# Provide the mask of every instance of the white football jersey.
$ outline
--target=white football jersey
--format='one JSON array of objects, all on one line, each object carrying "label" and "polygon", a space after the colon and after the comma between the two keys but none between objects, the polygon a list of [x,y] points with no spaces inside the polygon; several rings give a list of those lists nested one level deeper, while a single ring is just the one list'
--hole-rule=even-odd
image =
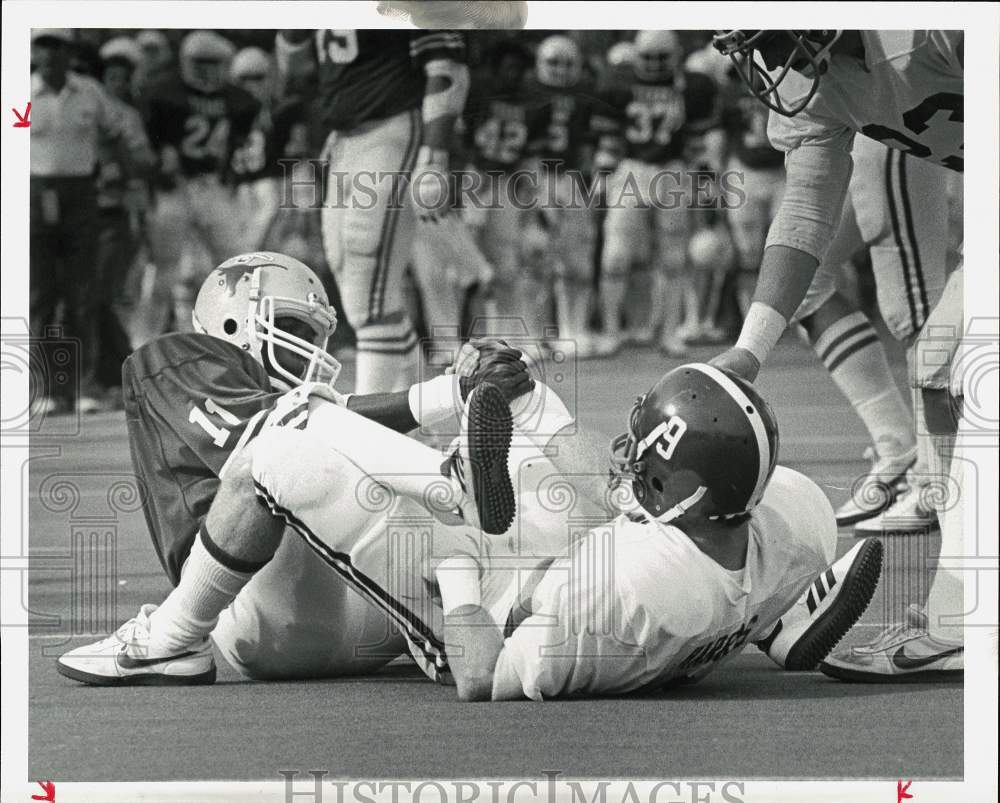
[{"label": "white football jersey", "polygon": [[562,558],[536,564],[535,571],[488,573],[484,583],[484,603],[507,638],[495,670],[494,690],[506,690],[501,696],[526,696],[536,700],[575,694],[617,694],[701,677],[738,652],[746,644],[762,637],[834,557],[837,530],[829,501],[816,484],[797,472],[779,466],[751,520],[746,568],[738,572],[727,571],[704,553],[676,527],[650,521],[636,522],[623,515],[604,526],[592,529]]},{"label": "white football jersey", "polygon": [[[820,80],[818,90],[804,110],[791,118],[771,112],[767,134],[776,149],[787,152],[809,143],[826,143],[849,153],[856,132],[913,155],[959,171],[963,170],[964,75],[963,31],[919,30],[859,31],[864,47],[864,62],[852,56],[836,53],[830,58],[829,68]],[[813,81],[791,70],[777,90],[788,107],[806,95]]]}]

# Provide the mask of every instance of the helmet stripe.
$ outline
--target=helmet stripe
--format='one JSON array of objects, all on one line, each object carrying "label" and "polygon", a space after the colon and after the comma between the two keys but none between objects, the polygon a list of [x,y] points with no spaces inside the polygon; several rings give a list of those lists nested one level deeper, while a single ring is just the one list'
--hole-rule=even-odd
[{"label": "helmet stripe", "polygon": [[[771,456],[769,442],[761,413],[738,385],[734,382],[720,370],[710,365],[699,363],[693,363],[686,366],[697,370],[710,377],[722,387],[738,405],[743,414],[749,422],[754,432],[757,442],[759,458],[759,466],[755,486],[747,504],[747,509],[753,507],[759,500],[769,473]],[[748,406],[756,410],[756,415],[751,415],[745,411]]]}]

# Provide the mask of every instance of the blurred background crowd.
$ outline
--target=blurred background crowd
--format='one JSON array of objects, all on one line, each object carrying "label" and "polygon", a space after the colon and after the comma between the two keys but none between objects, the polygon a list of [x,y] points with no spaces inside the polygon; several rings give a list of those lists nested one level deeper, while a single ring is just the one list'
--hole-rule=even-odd
[{"label": "blurred background crowd", "polygon": [[[463,31],[472,84],[450,148],[450,169],[487,177],[501,202],[480,207],[459,194],[448,224],[419,228],[402,282],[408,312],[426,357],[438,338],[490,333],[534,338],[544,347],[573,348],[578,358],[607,358],[626,348],[649,347],[680,357],[696,344],[721,344],[738,331],[783,181],[782,157],[767,144],[766,109],[747,95],[724,59],[709,48],[710,31]],[[341,319],[330,350],[348,361],[356,342],[351,322],[341,309],[336,277],[327,264],[320,229],[321,194],[308,188],[323,154],[322,99],[306,76],[283,76],[276,65],[276,30],[171,30],[35,29],[32,41],[31,216],[31,325],[36,336],[55,331],[80,342],[79,377],[36,390],[35,403],[50,413],[76,404],[82,413],[119,407],[121,361],[132,349],[162,332],[190,329],[194,294],[213,266],[240,252],[271,249],[298,257],[322,276]],[[534,192],[548,201],[525,209],[510,202],[508,181],[520,172],[541,177]],[[676,203],[654,204],[649,188],[659,170],[672,173]],[[857,272],[845,271],[846,291],[869,301],[862,253]],[[469,245],[442,250],[441,240]]]}]

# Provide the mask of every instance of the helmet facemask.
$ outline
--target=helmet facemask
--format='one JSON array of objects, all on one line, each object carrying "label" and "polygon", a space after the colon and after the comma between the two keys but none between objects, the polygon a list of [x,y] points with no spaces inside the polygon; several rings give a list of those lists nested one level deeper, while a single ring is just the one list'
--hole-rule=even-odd
[{"label": "helmet facemask", "polygon": [[[738,74],[753,96],[780,115],[792,117],[804,110],[818,90],[821,77],[828,71],[832,48],[843,32],[839,30],[756,30],[719,31],[713,40],[714,47],[721,53],[730,57]],[[778,88],[792,70],[811,80],[811,86],[804,96],[789,106],[780,96]],[[790,45],[787,54],[779,55],[780,65],[769,69],[762,51]]]},{"label": "helmet facemask", "polygon": [[[332,387],[341,369],[340,363],[325,351],[328,339],[336,327],[336,318],[331,309],[322,304],[317,294],[311,293],[305,301],[297,298],[269,295],[259,296],[259,270],[253,277],[250,298],[250,310],[247,331],[250,351],[265,364],[273,383],[291,388],[305,383],[318,382]],[[314,331],[316,337],[312,342],[284,330],[277,325],[276,320],[285,317],[303,321]],[[307,362],[303,373],[297,376],[283,365],[277,349],[281,349]]]}]

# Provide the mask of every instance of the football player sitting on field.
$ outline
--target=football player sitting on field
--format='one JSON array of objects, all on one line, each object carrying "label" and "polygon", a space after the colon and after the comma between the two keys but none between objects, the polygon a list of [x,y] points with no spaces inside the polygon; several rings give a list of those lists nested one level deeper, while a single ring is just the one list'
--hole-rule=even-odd
[{"label": "football player sitting on field", "polygon": [[[194,307],[194,333],[166,334],[135,351],[123,365],[127,419],[133,466],[145,490],[145,515],[157,554],[175,588],[160,607],[147,605],[110,639],[69,652],[59,660],[58,671],[74,680],[101,685],[207,683],[217,674],[208,637],[225,608],[225,617],[214,637],[223,654],[246,675],[258,678],[318,677],[372,671],[406,649],[397,630],[424,635],[417,617],[399,621],[385,591],[386,559],[378,543],[351,552],[354,539],[373,514],[359,490],[358,464],[378,478],[378,489],[414,500],[422,513],[474,531],[503,532],[513,516],[513,496],[505,469],[511,421],[506,402],[532,390],[532,383],[518,352],[493,342],[464,348],[465,371],[426,381],[400,393],[342,396],[332,387],[341,366],[324,350],[337,319],[317,276],[302,263],[283,254],[247,253],[222,263],[203,284]],[[300,538],[281,539],[287,518],[271,514],[259,498],[273,503],[278,487],[310,490],[337,507],[332,524],[344,544],[331,559],[328,548],[317,557]],[[441,453],[399,433],[452,419],[464,410],[464,434],[443,466]],[[309,511],[299,508],[293,523],[309,519]],[[280,463],[283,486],[271,476]],[[338,573],[329,571],[322,558],[330,558]],[[490,414],[498,406],[507,417]]]}]

